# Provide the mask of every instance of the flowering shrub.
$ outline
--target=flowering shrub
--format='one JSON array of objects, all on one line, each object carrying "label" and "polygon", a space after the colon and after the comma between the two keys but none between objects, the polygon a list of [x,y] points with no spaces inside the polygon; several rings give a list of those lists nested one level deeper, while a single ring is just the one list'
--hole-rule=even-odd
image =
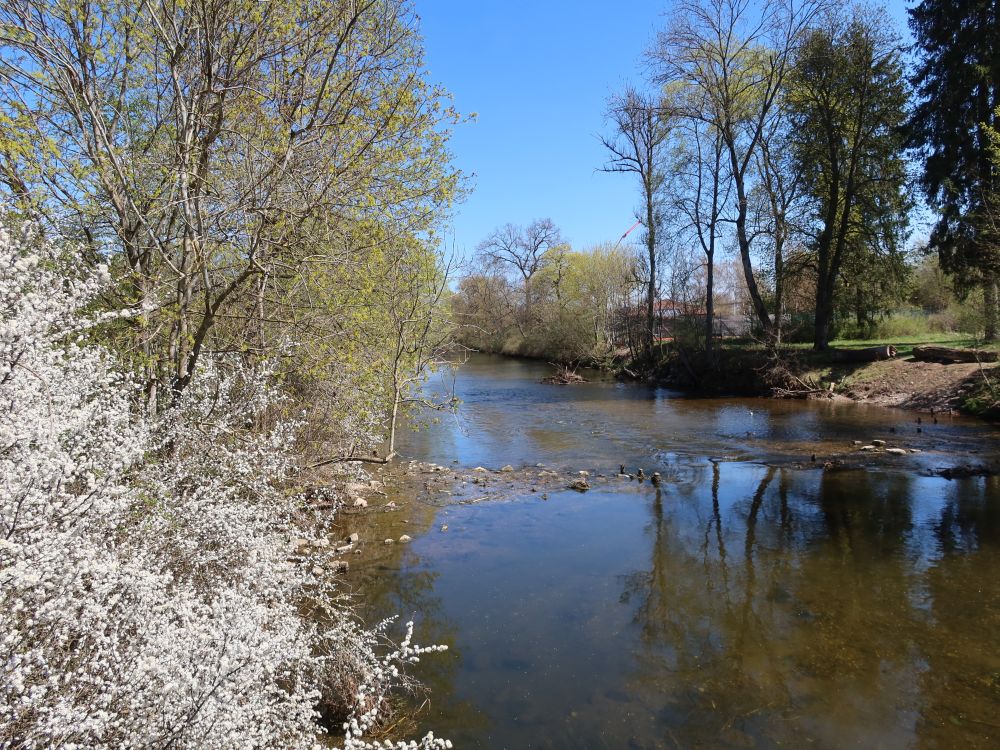
[{"label": "flowering shrub", "polygon": [[[359,626],[331,588],[288,559],[289,502],[275,487],[288,470],[293,424],[254,430],[277,396],[267,385],[267,372],[251,372],[234,363],[209,362],[173,409],[153,418],[135,408],[140,393],[106,350],[83,344],[83,333],[96,320],[84,313],[108,273],[80,274],[30,227],[0,226],[0,747],[91,747],[292,748],[315,746],[322,731],[318,722],[319,686],[330,683],[330,670],[351,670],[355,693],[348,696],[344,748],[451,747],[430,734],[419,743],[369,743],[363,738],[376,721],[386,693],[399,678],[398,665],[417,660],[424,649],[411,645],[412,627],[401,644],[382,657],[380,635]],[[324,617],[307,619],[299,614],[306,600]]]}]

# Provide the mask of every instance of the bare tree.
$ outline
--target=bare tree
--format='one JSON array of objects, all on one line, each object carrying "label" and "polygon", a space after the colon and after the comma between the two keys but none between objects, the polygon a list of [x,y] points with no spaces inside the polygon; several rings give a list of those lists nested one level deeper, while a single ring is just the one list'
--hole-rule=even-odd
[{"label": "bare tree", "polygon": [[524,325],[530,327],[533,316],[533,311],[531,281],[546,262],[545,255],[547,251],[563,242],[559,230],[549,218],[536,220],[526,227],[519,227],[509,223],[497,229],[477,247],[478,252],[490,263],[499,268],[513,269],[522,279],[524,291]]},{"label": "bare tree", "polygon": [[752,262],[754,233],[750,220],[750,193],[758,177],[758,154],[770,132],[793,53],[824,0],[764,0],[760,4],[751,0],[682,0],[676,5],[669,28],[659,35],[651,55],[659,81],[695,90],[699,95],[686,97],[689,107],[679,115],[710,124],[719,133],[728,163],[728,174],[736,200],[733,222],[746,282],[756,318],[768,338],[773,334],[773,323],[758,286]]},{"label": "bare tree", "polygon": [[786,304],[785,283],[789,273],[794,273],[794,267],[790,270],[786,265],[786,249],[801,233],[805,207],[803,203],[803,170],[795,161],[789,146],[788,119],[783,114],[773,118],[756,157],[759,182],[751,192],[752,201],[751,222],[756,234],[770,244],[770,255],[773,260],[773,340],[776,345],[781,343]]},{"label": "bare tree", "polygon": [[602,171],[635,174],[640,181],[643,200],[642,210],[638,217],[646,229],[645,241],[648,267],[646,306],[646,353],[651,355],[655,334],[655,303],[657,295],[657,269],[658,233],[663,221],[662,211],[663,193],[666,177],[664,157],[671,124],[671,114],[656,100],[628,86],[623,93],[612,97],[609,102],[607,116],[613,128],[614,134],[600,139],[611,155]]},{"label": "bare tree", "polygon": [[705,353],[711,356],[713,349],[715,310],[715,254],[722,235],[722,227],[730,200],[731,182],[727,179],[724,146],[721,134],[712,124],[697,119],[685,118],[681,127],[678,146],[673,156],[677,178],[672,193],[672,205],[678,210],[686,225],[683,229],[693,232],[705,257]]}]

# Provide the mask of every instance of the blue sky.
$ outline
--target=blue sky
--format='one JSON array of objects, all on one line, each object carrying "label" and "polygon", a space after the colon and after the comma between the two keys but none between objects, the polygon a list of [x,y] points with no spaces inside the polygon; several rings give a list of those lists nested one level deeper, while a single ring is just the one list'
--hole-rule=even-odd
[{"label": "blue sky", "polygon": [[[472,193],[458,208],[445,244],[460,257],[467,256],[494,227],[507,223],[526,224],[536,218],[550,217],[576,249],[583,249],[603,241],[614,241],[632,225],[638,200],[637,186],[628,176],[599,172],[606,156],[597,136],[606,130],[604,111],[608,96],[628,82],[643,83],[642,55],[665,20],[670,0],[629,0],[619,3],[590,0],[506,0],[414,0],[425,42],[427,65],[432,79],[448,88],[460,112],[477,114],[476,121],[457,127],[451,145],[457,166],[472,177]],[[905,0],[893,0],[886,5],[905,33]]]}]

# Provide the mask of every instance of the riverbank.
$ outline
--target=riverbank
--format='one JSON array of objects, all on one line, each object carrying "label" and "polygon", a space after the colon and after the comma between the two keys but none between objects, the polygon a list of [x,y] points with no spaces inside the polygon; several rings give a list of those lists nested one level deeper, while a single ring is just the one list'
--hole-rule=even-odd
[{"label": "riverbank", "polygon": [[652,371],[651,379],[691,392],[718,395],[747,395],[818,399],[848,399],[856,402],[928,412],[960,413],[992,419],[1000,418],[1000,366],[975,363],[944,364],[918,360],[911,355],[913,344],[902,344],[894,358],[874,362],[850,363],[838,361],[838,352],[815,352],[791,348],[781,350],[776,354],[760,348],[738,347],[721,347],[710,362],[701,354],[688,354],[678,349],[668,349]]}]

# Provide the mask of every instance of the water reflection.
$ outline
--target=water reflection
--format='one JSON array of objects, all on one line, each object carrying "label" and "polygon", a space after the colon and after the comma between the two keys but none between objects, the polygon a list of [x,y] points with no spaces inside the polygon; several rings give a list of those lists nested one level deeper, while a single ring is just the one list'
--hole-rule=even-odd
[{"label": "water reflection", "polygon": [[[994,426],[957,417],[941,417],[938,423],[918,426],[912,413],[837,401],[782,401],[763,399],[688,399],[663,388],[611,382],[598,373],[587,373],[594,381],[569,388],[538,383],[550,368],[536,363],[477,355],[464,364],[453,384],[462,405],[456,414],[443,417],[440,422],[401,436],[400,451],[407,455],[446,464],[456,459],[462,466],[534,465],[537,461],[572,469],[643,465],[662,453],[695,457],[712,456],[754,461],[798,460],[816,453],[821,457],[854,450],[853,441],[879,439],[923,453],[891,458],[897,466],[917,470],[958,463],[995,461],[1000,455],[1000,431]],[[885,465],[885,456],[871,463],[876,469]],[[429,387],[441,391],[445,383],[432,382]],[[441,373],[450,386],[454,374]]]},{"label": "water reflection", "polygon": [[[404,449],[421,458],[495,466],[511,463],[617,468],[619,461],[662,472],[662,486],[616,480],[586,493],[558,492],[545,501],[527,491],[514,502],[424,508],[412,524],[414,543],[361,582],[378,611],[421,612],[421,638],[448,642],[454,650],[421,666],[433,698],[422,724],[465,748],[915,747],[996,747],[1000,740],[1000,485],[996,478],[951,481],[917,474],[918,463],[847,469],[795,469],[781,458],[845,441],[853,435],[899,434],[912,423],[912,415],[826,405],[677,400],[662,392],[597,382],[582,390],[539,387],[530,366],[517,363],[458,378],[466,408],[461,425],[444,423],[408,438]],[[995,456],[994,427],[953,420],[926,436],[924,466],[960,451]],[[433,530],[448,522],[447,535]]]}]

